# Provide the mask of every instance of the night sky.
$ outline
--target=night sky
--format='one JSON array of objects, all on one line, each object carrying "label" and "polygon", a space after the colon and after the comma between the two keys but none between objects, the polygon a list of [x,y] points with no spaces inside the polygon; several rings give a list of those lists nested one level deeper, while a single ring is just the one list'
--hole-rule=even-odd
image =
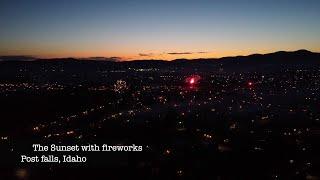
[{"label": "night sky", "polygon": [[141,59],[164,59],[220,57],[224,56],[245,55],[256,53],[265,53],[283,50],[292,50],[305,49],[320,52],[320,0],[264,0],[259,1],[241,0],[236,1],[226,0],[138,0],[85,0],[0,0],[0,55],[28,55],[47,58],[60,57],[90,57],[95,56],[118,57],[124,60]]}]

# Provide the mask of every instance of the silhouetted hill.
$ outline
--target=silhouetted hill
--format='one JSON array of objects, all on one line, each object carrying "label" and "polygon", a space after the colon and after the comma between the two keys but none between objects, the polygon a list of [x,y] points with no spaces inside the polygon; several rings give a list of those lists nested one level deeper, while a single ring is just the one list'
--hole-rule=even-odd
[{"label": "silhouetted hill", "polygon": [[[115,61],[113,57],[112,60],[100,61],[96,59],[103,59],[101,58],[95,58],[94,60],[70,58],[48,59],[39,59],[31,61],[27,61],[18,58],[23,58],[23,56],[17,57],[9,61],[0,61],[0,74],[4,75],[7,73],[15,73],[27,69],[36,72],[45,69],[63,69],[64,72],[75,73],[75,72],[85,74],[88,76],[94,73],[112,70],[124,70],[144,68],[155,69],[160,69],[166,71],[179,71],[187,73],[196,71],[199,72],[232,72],[262,71],[275,71],[287,68],[318,68],[320,64],[320,53],[316,53],[305,50],[297,50],[299,51],[289,52],[282,51],[266,54],[254,54],[247,56],[225,57],[221,58],[201,59],[194,59],[190,60],[184,59],[179,59],[171,61],[157,60],[151,60],[121,61]],[[57,73],[61,71],[53,71]]]},{"label": "silhouetted hill", "polygon": [[36,60],[36,58],[31,56],[0,56],[0,61],[29,61]]}]

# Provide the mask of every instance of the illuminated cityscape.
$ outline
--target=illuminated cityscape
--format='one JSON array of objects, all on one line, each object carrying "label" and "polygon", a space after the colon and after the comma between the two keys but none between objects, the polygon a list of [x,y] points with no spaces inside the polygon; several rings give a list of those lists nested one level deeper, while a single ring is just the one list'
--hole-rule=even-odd
[{"label": "illuminated cityscape", "polygon": [[[248,57],[238,62],[236,71],[229,65],[231,60],[199,60],[164,62],[117,62],[59,61],[1,62],[1,72],[6,71],[6,76],[2,76],[0,85],[2,122],[1,143],[3,154],[24,152],[28,151],[27,144],[34,142],[46,144],[76,144],[97,143],[119,145],[134,144],[143,146],[143,152],[122,152],[88,156],[88,166],[96,169],[83,171],[103,176],[99,168],[104,167],[108,177],[124,178],[128,175],[135,177],[144,177],[152,179],[168,179],[183,178],[200,179],[210,177],[214,179],[232,179],[237,177],[253,179],[319,179],[319,161],[320,112],[319,108],[320,70],[317,62],[312,60],[320,56],[315,53],[298,51],[288,52],[286,56],[279,54],[274,57],[284,58],[281,62],[270,59],[257,64]],[[49,165],[39,170],[34,166],[16,170],[17,177],[28,173],[36,178],[48,178],[45,172],[55,172],[58,177],[63,176],[65,170],[53,165]],[[303,63],[285,58],[298,56],[301,53],[307,53],[314,58],[306,59]],[[263,70],[256,71],[260,66]]]}]

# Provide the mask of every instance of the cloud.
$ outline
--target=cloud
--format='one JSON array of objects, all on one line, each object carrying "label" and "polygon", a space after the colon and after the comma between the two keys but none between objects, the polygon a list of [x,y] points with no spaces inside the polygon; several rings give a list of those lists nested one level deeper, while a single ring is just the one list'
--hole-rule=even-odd
[{"label": "cloud", "polygon": [[196,53],[200,54],[204,54],[209,53],[205,51],[201,51]]},{"label": "cloud", "polygon": [[183,55],[194,54],[191,52],[171,52],[166,54],[173,55]]},{"label": "cloud", "polygon": [[153,53],[139,53],[139,56],[148,57],[153,56]]},{"label": "cloud", "polygon": [[171,52],[166,54],[173,55],[183,55],[198,54],[202,54],[209,53],[205,51],[201,51],[199,52]]},{"label": "cloud", "polygon": [[118,61],[122,59],[121,57],[91,57],[87,58],[83,58],[83,60],[89,60],[104,61]]},{"label": "cloud", "polygon": [[198,52],[166,52],[158,54],[154,53],[139,53],[139,56],[144,57],[150,57],[158,55],[166,55],[164,54],[171,55],[184,55],[199,54],[204,54],[209,52],[204,51],[200,51]]},{"label": "cloud", "polygon": [[122,58],[123,57],[118,57],[114,56],[116,57],[111,57],[108,59],[121,60]]}]

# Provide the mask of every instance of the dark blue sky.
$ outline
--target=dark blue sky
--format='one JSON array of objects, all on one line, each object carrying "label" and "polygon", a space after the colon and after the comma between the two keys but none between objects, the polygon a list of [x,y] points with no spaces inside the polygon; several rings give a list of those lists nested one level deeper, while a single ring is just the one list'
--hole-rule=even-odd
[{"label": "dark blue sky", "polygon": [[[214,57],[255,53],[263,53],[281,50],[287,50],[308,49],[314,51],[320,51],[320,0],[268,0],[262,1],[236,0],[163,0],[159,1],[149,0],[136,1],[132,0],[85,0],[0,0],[0,21],[1,25],[0,32],[1,39],[0,46],[0,54],[9,55],[30,55],[50,57],[75,56],[79,57],[94,56],[118,56],[127,59],[159,58],[166,59],[201,57]],[[190,52],[184,54],[179,52]]]}]

